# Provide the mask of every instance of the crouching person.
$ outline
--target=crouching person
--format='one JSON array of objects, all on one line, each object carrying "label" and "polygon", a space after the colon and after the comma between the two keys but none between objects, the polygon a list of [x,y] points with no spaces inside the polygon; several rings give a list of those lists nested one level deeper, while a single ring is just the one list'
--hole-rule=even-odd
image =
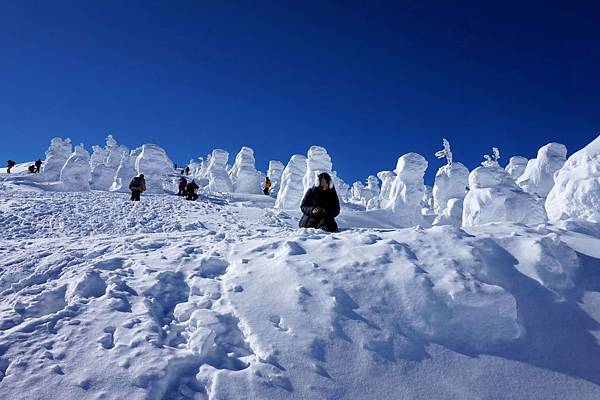
[{"label": "crouching person", "polygon": [[316,228],[331,232],[339,231],[335,218],[339,215],[340,209],[339,201],[336,190],[331,181],[330,175],[326,173],[322,173],[318,175],[319,184],[307,190],[300,207],[303,214],[299,224],[300,227],[309,228]]},{"label": "crouching person", "polygon": [[193,178],[191,182],[187,184],[186,189],[186,199],[189,200],[194,201],[198,199],[198,194],[196,193],[199,188],[199,187]]}]

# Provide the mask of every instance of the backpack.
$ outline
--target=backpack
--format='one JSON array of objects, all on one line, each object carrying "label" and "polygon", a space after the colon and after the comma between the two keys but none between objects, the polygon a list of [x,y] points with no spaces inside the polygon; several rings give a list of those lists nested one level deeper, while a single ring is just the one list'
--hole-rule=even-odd
[{"label": "backpack", "polygon": [[136,187],[141,187],[141,179],[138,177],[134,177],[131,183],[131,186]]}]

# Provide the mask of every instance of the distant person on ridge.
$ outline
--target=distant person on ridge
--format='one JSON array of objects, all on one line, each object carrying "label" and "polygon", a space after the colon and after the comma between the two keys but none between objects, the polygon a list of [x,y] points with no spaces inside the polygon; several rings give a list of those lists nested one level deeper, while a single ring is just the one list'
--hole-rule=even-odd
[{"label": "distant person on ridge", "polygon": [[185,169],[185,175],[189,175],[190,171],[190,169],[188,165]]},{"label": "distant person on ridge", "polygon": [[329,232],[334,232],[338,231],[338,227],[335,218],[339,215],[340,209],[339,201],[336,190],[331,181],[331,176],[327,173],[322,173],[318,175],[318,185],[308,189],[303,199],[300,207],[303,214],[298,227],[322,229]]},{"label": "distant person on ridge", "polygon": [[42,165],[42,163],[41,159],[39,159],[35,162],[34,166],[35,164],[35,173],[40,173],[40,169]]},{"label": "distant person on ridge", "polygon": [[192,180],[191,182],[187,184],[186,191],[187,195],[186,199],[189,200],[193,201],[197,200],[199,196],[196,192],[199,188],[199,187],[193,179]]},{"label": "distant person on ridge", "polygon": [[269,195],[269,193],[271,186],[271,182],[269,177],[266,177],[264,190],[263,191],[265,195]]},{"label": "distant person on ridge", "polygon": [[185,196],[186,194],[186,189],[187,183],[188,183],[186,178],[182,176],[179,181],[178,186],[178,196]]},{"label": "distant person on ridge", "polygon": [[16,165],[16,162],[12,160],[8,160],[7,163],[7,173],[11,173],[11,169]]},{"label": "distant person on ridge", "polygon": [[145,191],[146,189],[145,181],[143,173],[138,176],[133,178],[129,185],[129,189],[131,190],[131,196],[130,200],[133,201],[140,201],[140,197],[141,193]]}]

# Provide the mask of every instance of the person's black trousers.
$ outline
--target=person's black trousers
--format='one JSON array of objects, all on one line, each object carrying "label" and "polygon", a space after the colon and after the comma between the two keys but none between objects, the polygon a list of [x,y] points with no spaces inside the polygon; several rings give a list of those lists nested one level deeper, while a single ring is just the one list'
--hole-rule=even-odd
[{"label": "person's black trousers", "polygon": [[141,191],[139,190],[132,189],[131,192],[132,193],[131,196],[130,200],[133,201],[140,201],[140,199]]}]

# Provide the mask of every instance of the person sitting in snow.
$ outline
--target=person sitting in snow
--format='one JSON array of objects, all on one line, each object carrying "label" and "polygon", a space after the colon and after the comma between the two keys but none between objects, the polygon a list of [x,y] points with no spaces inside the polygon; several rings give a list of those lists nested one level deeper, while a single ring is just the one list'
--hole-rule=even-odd
[{"label": "person sitting in snow", "polygon": [[188,183],[186,178],[182,176],[179,181],[178,186],[178,196],[185,196],[186,194],[186,189],[187,183]]},{"label": "person sitting in snow", "polygon": [[265,195],[269,195],[269,193],[271,186],[271,182],[269,177],[266,177],[265,182],[264,190],[263,191]]},{"label": "person sitting in snow", "polygon": [[35,173],[35,165],[30,165],[28,168],[28,172],[31,173]]},{"label": "person sitting in snow", "polygon": [[8,160],[7,163],[7,173],[11,173],[11,169],[16,165],[16,162],[12,160]]},{"label": "person sitting in snow", "polygon": [[42,165],[42,163],[41,159],[39,159],[34,163],[35,167],[35,173],[40,173],[40,169]]},{"label": "person sitting in snow", "polygon": [[192,180],[189,184],[188,182],[186,189],[187,195],[186,199],[189,200],[194,201],[198,199],[198,195],[196,192],[199,188],[199,187],[193,179]]},{"label": "person sitting in snow", "polygon": [[146,190],[145,179],[143,173],[138,176],[133,178],[129,185],[129,189],[131,190],[131,201],[140,201],[140,194]]},{"label": "person sitting in snow", "polygon": [[332,232],[338,231],[338,227],[335,219],[339,214],[340,208],[339,200],[335,188],[332,183],[329,173],[322,173],[318,175],[318,185],[308,189],[303,199],[300,207],[303,214],[298,227],[311,228],[317,228]]}]

